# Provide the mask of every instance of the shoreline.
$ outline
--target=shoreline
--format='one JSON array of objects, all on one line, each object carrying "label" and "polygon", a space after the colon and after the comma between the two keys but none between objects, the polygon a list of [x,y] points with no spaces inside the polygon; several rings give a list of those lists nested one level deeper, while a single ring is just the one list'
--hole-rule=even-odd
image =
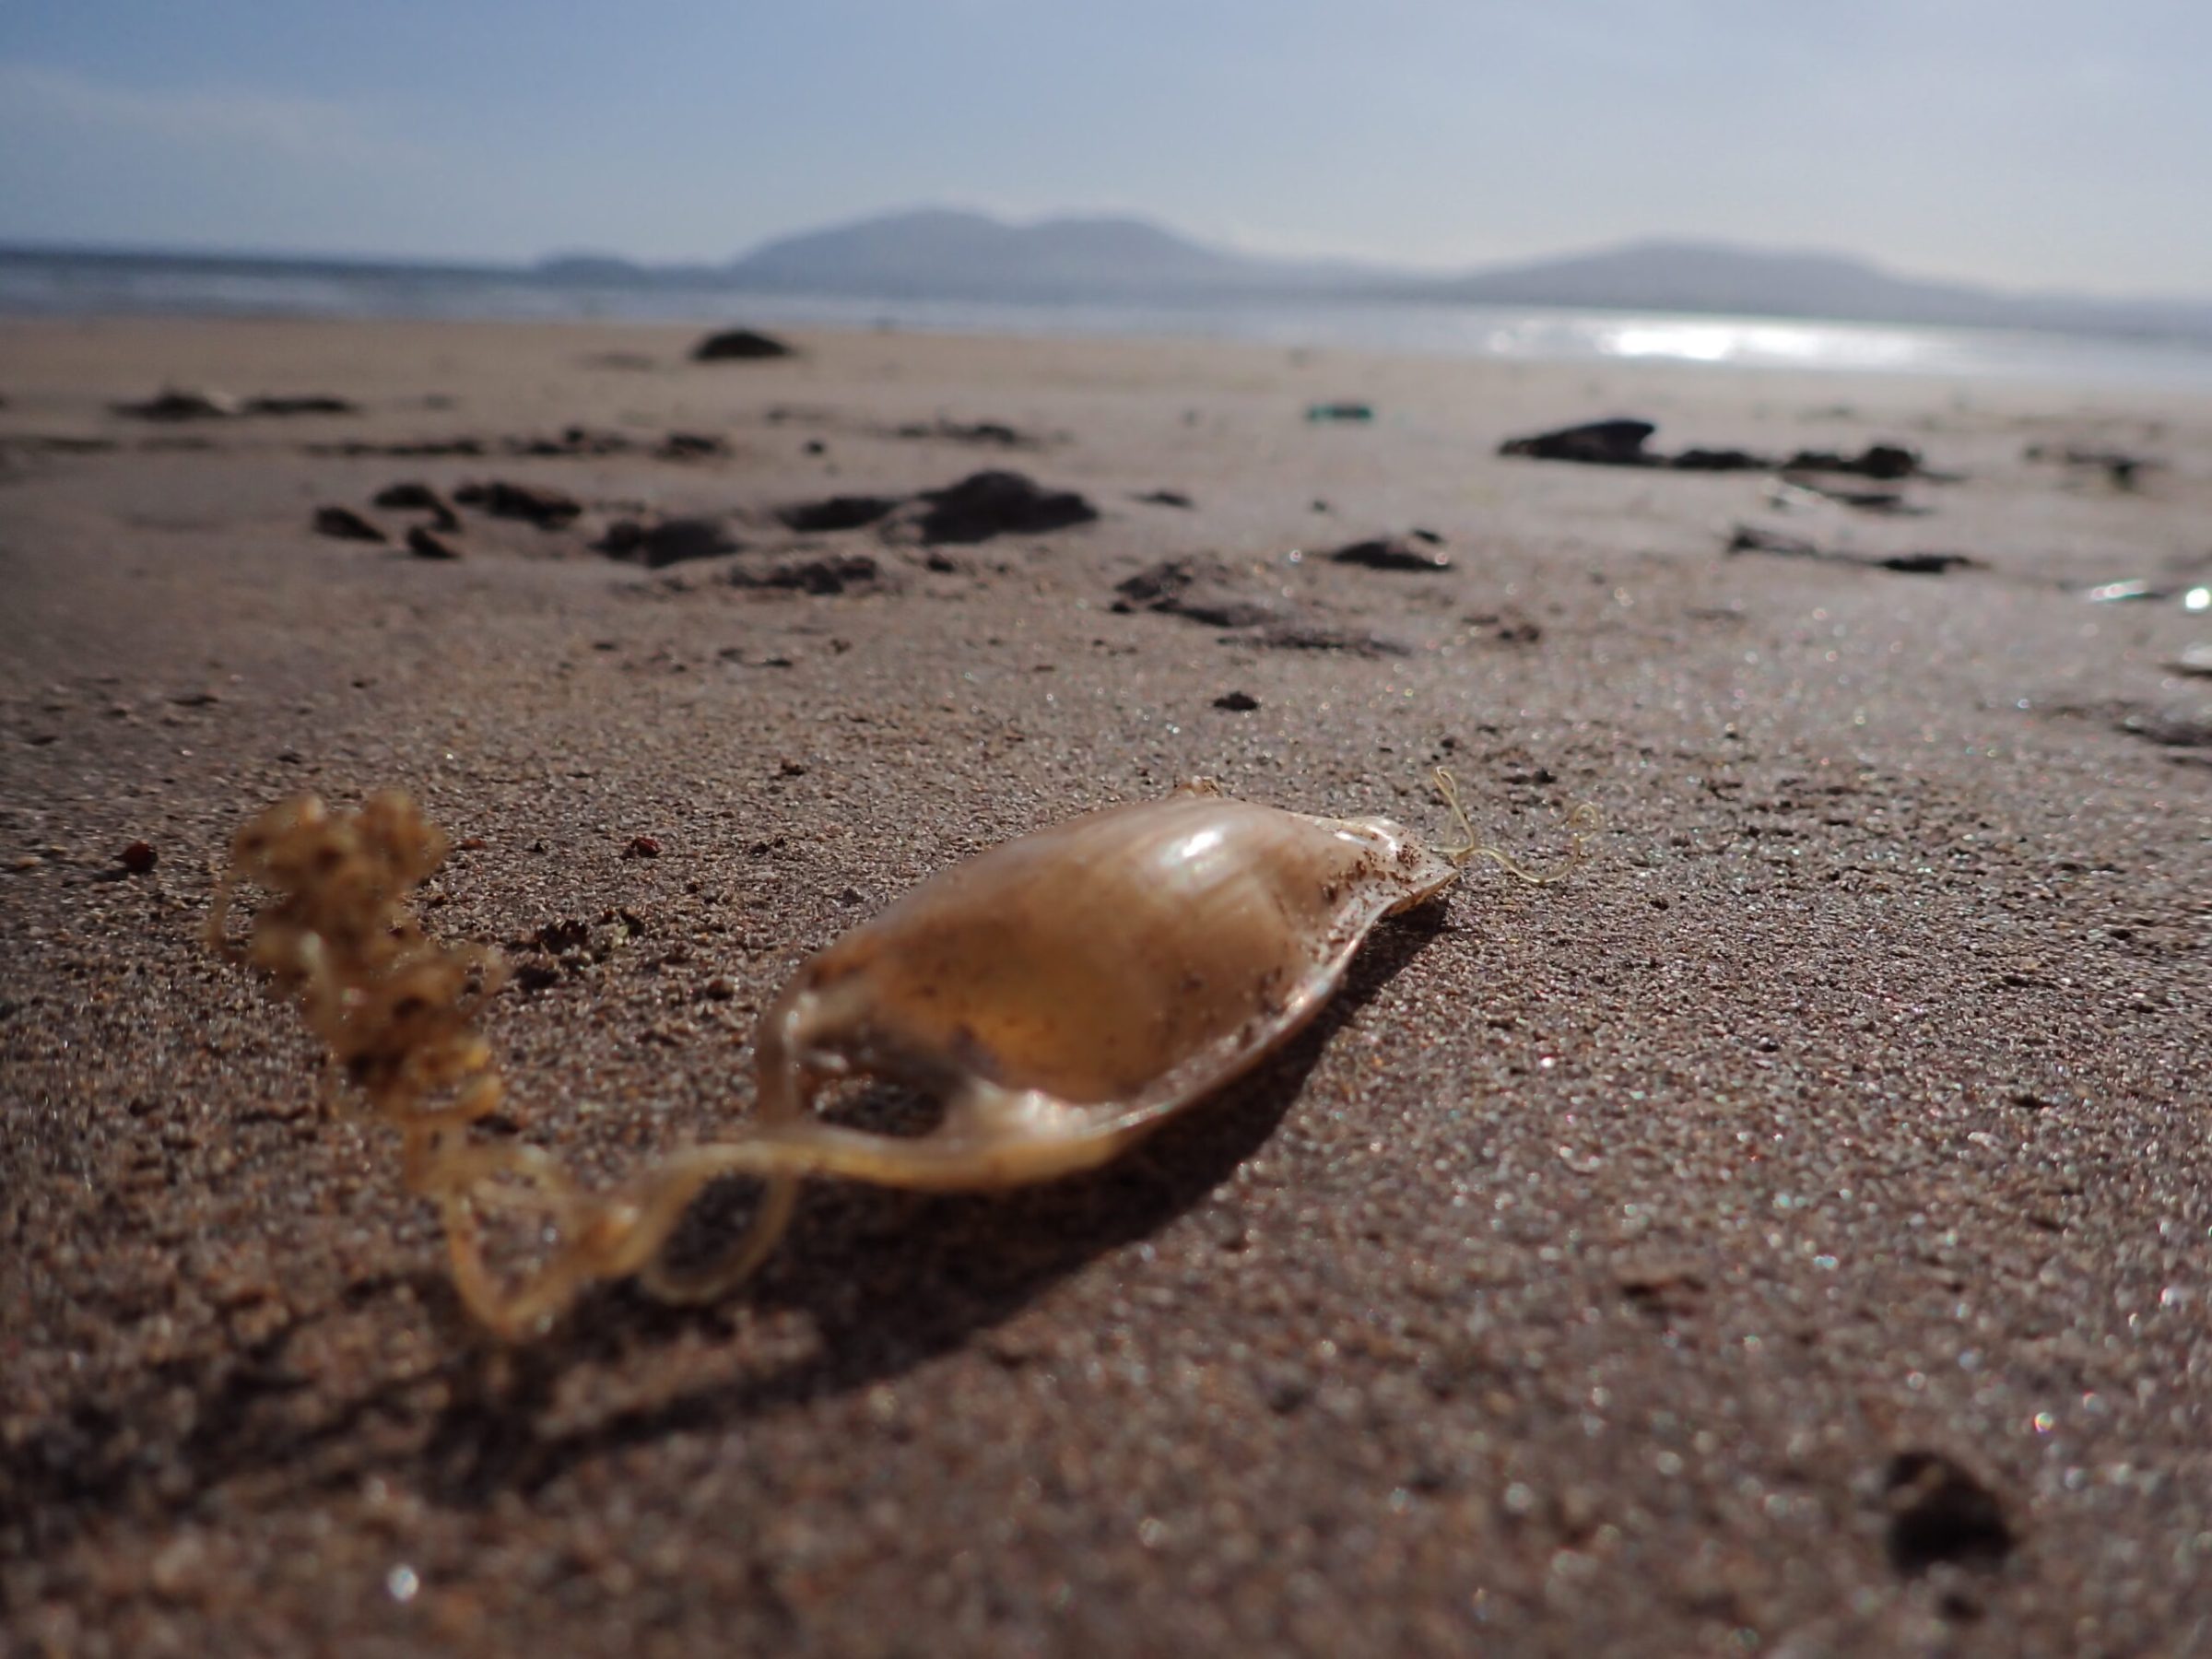
[{"label": "shoreline", "polygon": [[[1914,378],[2212,395],[2212,338],[2130,328],[2069,330],[2009,323],[1943,324],[1802,314],[1347,298],[1009,299],[1001,300],[736,290],[709,286],[594,284],[460,268],[394,266],[171,267],[121,253],[109,261],[120,274],[98,303],[81,304],[30,286],[0,284],[0,323],[143,318],[182,324],[301,321],[395,326],[425,322],[615,324],[707,328],[747,322],[804,331],[895,332],[1029,339],[1067,338],[1337,350],[1558,366],[1627,363],[1841,375],[1896,372]],[[35,267],[40,256],[21,253],[16,263]]]}]

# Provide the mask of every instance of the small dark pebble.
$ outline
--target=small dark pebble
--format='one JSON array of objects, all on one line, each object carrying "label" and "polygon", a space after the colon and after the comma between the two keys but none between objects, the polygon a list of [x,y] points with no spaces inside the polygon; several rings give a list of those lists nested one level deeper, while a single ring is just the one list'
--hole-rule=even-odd
[{"label": "small dark pebble", "polygon": [[1255,710],[1261,706],[1258,699],[1242,690],[1234,690],[1217,698],[1214,702],[1215,707],[1233,712],[1248,712]]},{"label": "small dark pebble", "polygon": [[1891,555],[1872,555],[1822,547],[1812,540],[1753,525],[1736,525],[1725,548],[1728,554],[1756,553],[1920,575],[1941,576],[1956,570],[1982,569],[1982,561],[1969,555],[1949,552],[1914,551]]},{"label": "small dark pebble", "polygon": [[1677,470],[1700,472],[1731,472],[1770,470],[1773,464],[1770,458],[1739,449],[1718,449],[1692,448],[1675,454],[1666,464]]},{"label": "small dark pebble", "polygon": [[1900,445],[1874,442],[1855,456],[1825,451],[1798,451],[1783,465],[1783,471],[1817,471],[1849,474],[1890,482],[1921,474],[1922,461],[1916,452]]},{"label": "small dark pebble", "polygon": [[524,962],[518,965],[514,971],[514,982],[522,991],[532,992],[547,989],[560,982],[563,977],[561,971],[556,965],[541,962]]},{"label": "small dark pebble", "polygon": [[654,452],[659,458],[675,461],[725,458],[731,454],[730,445],[721,437],[712,434],[671,430]]},{"label": "small dark pebble", "polygon": [[535,942],[542,948],[557,956],[583,948],[590,941],[590,925],[580,918],[565,918],[556,922],[541,924],[534,936]]},{"label": "small dark pebble", "polygon": [[794,591],[816,595],[840,594],[853,587],[874,585],[882,574],[877,559],[866,555],[849,555],[841,557],[787,562],[761,571],[741,569],[731,571],[729,579],[735,585]]},{"label": "small dark pebble", "polygon": [[441,531],[455,531],[461,527],[458,516],[441,493],[426,483],[410,480],[391,484],[372,498],[372,504],[388,510],[429,512],[432,516],[432,527]]},{"label": "small dark pebble", "polygon": [[833,496],[816,500],[794,503],[776,510],[776,518],[789,529],[805,533],[834,532],[862,527],[884,518],[901,505],[901,497],[851,494]]},{"label": "small dark pebble", "polygon": [[941,418],[934,422],[904,424],[896,429],[896,436],[904,439],[931,440],[1011,448],[1031,447],[1037,441],[1007,423],[987,420],[963,423]]},{"label": "small dark pebble", "polygon": [[1370,658],[1412,655],[1411,647],[1401,641],[1363,629],[1342,628],[1323,624],[1286,623],[1265,628],[1249,637],[1249,642],[1271,649],[1339,653]]},{"label": "small dark pebble", "polygon": [[1138,494],[1134,499],[1140,503],[1187,510],[1194,506],[1194,499],[1182,491],[1162,488]]},{"label": "small dark pebble", "polygon": [[1035,534],[1091,522],[1100,517],[1094,506],[1078,493],[1043,488],[1023,474],[1007,471],[979,472],[942,488],[923,493],[930,506],[918,522],[923,541],[934,543],[975,543],[1004,534]]},{"label": "small dark pebble", "polygon": [[385,443],[360,441],[307,445],[305,450],[311,454],[349,457],[380,456],[418,458],[430,457],[481,456],[490,452],[488,443],[479,437],[457,437],[446,439],[418,440]]},{"label": "small dark pebble", "polygon": [[1116,583],[1112,610],[1124,614],[1143,610],[1181,617],[1202,625],[1229,629],[1250,628],[1286,618],[1288,606],[1277,596],[1249,590],[1218,559],[1194,558],[1163,560]]},{"label": "small dark pebble", "polygon": [[1881,558],[1875,562],[1883,569],[1902,573],[1932,575],[1944,575],[1954,570],[1982,568],[1982,561],[1968,555],[1946,552],[1912,552]]},{"label": "small dark pebble", "polygon": [[2014,1547],[2015,1537],[1996,1494],[1955,1460],[1936,1451],[1911,1450],[1898,1453],[1890,1462],[1885,1478],[1885,1502],[1890,1515],[1887,1542],[1892,1565],[1902,1574],[1915,1577],[1944,1562],[1991,1569],[2002,1563]]},{"label": "small dark pebble", "polygon": [[699,341],[690,354],[693,361],[758,360],[794,356],[794,348],[775,337],[749,329],[739,328],[714,333]]},{"label": "small dark pebble", "polygon": [[625,847],[623,856],[627,858],[658,858],[663,851],[663,844],[656,837],[641,834],[632,838]]},{"label": "small dark pebble", "polygon": [[118,854],[118,862],[124,870],[133,875],[143,875],[156,868],[159,857],[157,850],[148,842],[143,840],[136,840],[124,846]]},{"label": "small dark pebble", "polygon": [[581,515],[582,504],[563,491],[548,487],[494,480],[465,485],[455,491],[454,499],[462,503],[477,506],[491,515],[523,520],[546,529],[559,528]]},{"label": "small dark pebble", "polygon": [[462,556],[459,547],[425,525],[410,526],[406,538],[406,547],[418,557],[428,559],[449,560],[459,559]]},{"label": "small dark pebble", "polygon": [[359,513],[343,506],[324,505],[315,511],[312,525],[318,534],[335,538],[384,544],[390,539],[381,528]]},{"label": "small dark pebble", "polygon": [[346,415],[359,413],[359,406],[350,401],[335,395],[312,394],[292,395],[257,395],[248,399],[243,406],[243,412],[249,415],[278,416]]},{"label": "small dark pebble", "polygon": [[110,406],[116,414],[143,419],[170,421],[232,418],[242,412],[240,401],[225,394],[171,387],[153,397],[136,402],[120,402]]},{"label": "small dark pebble", "polygon": [[1381,571],[1427,572],[1449,571],[1453,562],[1449,556],[1435,549],[1433,533],[1430,533],[1426,543],[1411,535],[1373,538],[1347,545],[1328,555],[1334,562]]},{"label": "small dark pebble", "polygon": [[723,520],[709,516],[671,518],[650,524],[626,519],[610,524],[594,547],[602,553],[655,569],[672,564],[729,554],[741,550],[743,544],[730,535]]},{"label": "small dark pebble", "polygon": [[1500,445],[1500,455],[1604,465],[1643,466],[1657,465],[1659,459],[1645,450],[1645,443],[1657,428],[1653,422],[1631,418],[1613,418],[1508,440]]},{"label": "small dark pebble", "polygon": [[1288,1415],[1297,1411],[1313,1397],[1315,1386],[1310,1375],[1293,1366],[1276,1364],[1264,1368],[1259,1380],[1259,1392],[1268,1409],[1279,1415]]}]

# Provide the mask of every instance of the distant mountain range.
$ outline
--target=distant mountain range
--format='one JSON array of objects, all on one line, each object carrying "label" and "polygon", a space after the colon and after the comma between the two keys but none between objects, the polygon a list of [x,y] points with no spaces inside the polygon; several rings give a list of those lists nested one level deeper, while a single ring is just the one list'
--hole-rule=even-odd
[{"label": "distant mountain range", "polygon": [[1351,263],[1260,256],[1215,248],[1135,218],[1065,218],[1017,225],[971,212],[924,208],[772,240],[724,266],[646,266],[600,255],[565,255],[540,262],[538,273],[556,281],[708,283],[744,291],[820,294],[899,300],[1186,301],[1326,299],[1758,314],[1911,324],[2030,328],[2212,340],[2212,299],[2104,300],[2060,293],[2015,292],[1897,276],[1862,260],[1831,253],[1771,252],[1688,241],[1641,241],[1605,251],[1456,275],[1436,276]]},{"label": "distant mountain range", "polygon": [[771,241],[726,264],[646,265],[603,253],[559,254],[523,267],[251,253],[0,246],[0,310],[241,308],[405,314],[411,306],[469,312],[471,289],[560,289],[557,303],[594,310],[620,289],[645,304],[694,310],[700,292],[831,297],[866,301],[1105,302],[1142,305],[1363,302],[1705,312],[2053,331],[2212,345],[2212,297],[2113,300],[1912,279],[1835,253],[1777,252],[1689,241],[1652,241],[1548,260],[1441,276],[1357,262],[1266,257],[1207,245],[1137,218],[1063,218],[1017,224],[970,212],[932,209],[892,214]]}]

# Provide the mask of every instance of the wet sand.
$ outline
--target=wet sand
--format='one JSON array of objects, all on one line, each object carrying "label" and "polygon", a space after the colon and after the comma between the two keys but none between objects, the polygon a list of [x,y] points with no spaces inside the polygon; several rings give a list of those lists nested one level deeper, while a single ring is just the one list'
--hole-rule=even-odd
[{"label": "wet sand", "polygon": [[[818,335],[791,360],[689,364],[688,330],[122,322],[0,327],[0,1618],[20,1652],[2188,1653],[2212,1641],[2212,1157],[2205,1135],[2212,684],[2171,666],[2212,624],[2176,599],[2091,606],[2082,589],[2128,578],[2177,593],[2212,574],[2212,407],[2171,397],[1672,369],[1528,367],[1190,346]],[[391,1136],[329,1112],[300,1022],[199,943],[221,850],[246,815],[292,791],[412,790],[462,845],[429,894],[429,924],[533,967],[487,1019],[514,1093],[503,1124],[606,1181],[743,1115],[750,1020],[799,959],[948,861],[1028,830],[1200,773],[1270,804],[1447,828],[1426,775],[1449,763],[1488,835],[1541,858],[1582,800],[1605,817],[1589,865],[1552,888],[1473,871],[1444,906],[1379,933],[1327,1016],[1260,1070],[1101,1173],[1006,1197],[924,1199],[822,1186],[756,1283],[698,1312],[609,1288],[531,1347],[501,1354],[474,1333],[445,1282],[434,1215],[401,1192]],[[1617,413],[1658,420],[1657,449],[1910,446],[1949,479],[1906,480],[1904,515],[1771,496],[1772,480],[1499,458],[1502,438]],[[913,502],[855,529],[793,532],[773,510],[847,494],[907,498],[993,467],[1088,499],[1095,522],[933,543]],[[460,505],[456,560],[316,534],[318,508],[346,506],[398,537],[428,515],[372,504],[400,480],[557,488],[580,509],[548,526]],[[359,412],[150,422],[108,409],[171,384],[352,399]],[[706,513],[739,550],[652,569],[594,549],[611,524]],[[1441,537],[1441,573],[1338,565],[1329,548],[1420,528]],[[1850,559],[1724,551],[1740,524]],[[2148,456],[2130,487],[2041,445]],[[1976,561],[1927,576],[1877,561],[1933,550]],[[1308,422],[1311,403],[1367,401],[1370,423]]]}]

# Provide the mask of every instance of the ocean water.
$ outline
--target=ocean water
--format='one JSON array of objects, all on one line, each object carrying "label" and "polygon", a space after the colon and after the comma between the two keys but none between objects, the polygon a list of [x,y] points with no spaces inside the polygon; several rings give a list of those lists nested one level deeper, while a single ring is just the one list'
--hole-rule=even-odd
[{"label": "ocean water", "polygon": [[1704,364],[1733,369],[1886,373],[2212,394],[2212,342],[1747,316],[1313,300],[1170,303],[985,301],[756,293],[677,280],[582,282],[512,269],[0,251],[0,316],[128,314],[531,321],[637,321],[892,329],[1004,335],[1188,338],[1555,362],[1647,361]]}]

